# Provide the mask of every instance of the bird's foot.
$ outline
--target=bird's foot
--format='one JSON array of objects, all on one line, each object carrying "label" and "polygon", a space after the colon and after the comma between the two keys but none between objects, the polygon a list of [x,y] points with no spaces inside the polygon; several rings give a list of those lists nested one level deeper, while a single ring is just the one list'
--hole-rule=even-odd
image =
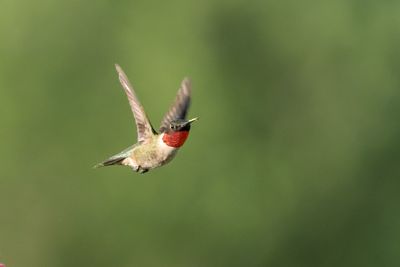
[{"label": "bird's foot", "polygon": [[139,168],[138,172],[142,174],[143,174],[149,171],[149,169],[147,169],[139,167]]}]

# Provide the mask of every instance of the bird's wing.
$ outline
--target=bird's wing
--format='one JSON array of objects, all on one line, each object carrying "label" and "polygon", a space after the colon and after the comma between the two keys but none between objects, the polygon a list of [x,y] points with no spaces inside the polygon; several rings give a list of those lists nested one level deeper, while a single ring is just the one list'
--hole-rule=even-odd
[{"label": "bird's wing", "polygon": [[115,66],[118,73],[120,82],[126,94],[134,116],[136,122],[137,130],[137,134],[138,142],[142,142],[153,136],[156,133],[149,120],[148,119],[143,107],[139,101],[126,75],[120,66],[117,63]]},{"label": "bird's wing", "polygon": [[165,132],[169,127],[171,121],[177,119],[185,119],[187,113],[190,105],[191,99],[191,83],[189,79],[185,78],[182,82],[177,94],[175,100],[173,104],[168,111],[164,116],[162,120],[160,128],[160,132]]}]

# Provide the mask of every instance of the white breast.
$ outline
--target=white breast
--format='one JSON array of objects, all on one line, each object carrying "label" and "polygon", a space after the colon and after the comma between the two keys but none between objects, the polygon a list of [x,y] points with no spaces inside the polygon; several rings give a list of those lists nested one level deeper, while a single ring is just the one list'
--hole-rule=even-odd
[{"label": "white breast", "polygon": [[170,160],[174,157],[178,149],[179,148],[171,147],[164,143],[163,139],[164,133],[163,133],[159,135],[158,142],[159,146],[158,144],[159,153],[163,155],[165,160],[168,162]]}]

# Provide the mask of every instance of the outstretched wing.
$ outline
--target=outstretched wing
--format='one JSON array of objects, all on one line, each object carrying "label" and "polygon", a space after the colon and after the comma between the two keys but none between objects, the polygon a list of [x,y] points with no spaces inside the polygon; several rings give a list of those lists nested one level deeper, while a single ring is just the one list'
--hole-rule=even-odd
[{"label": "outstretched wing", "polygon": [[120,82],[126,94],[134,116],[136,122],[137,130],[137,134],[138,142],[142,142],[151,137],[156,133],[147,117],[143,107],[139,101],[126,75],[120,66],[117,63],[115,66],[118,73]]},{"label": "outstretched wing", "polygon": [[186,116],[190,105],[191,99],[191,83],[189,79],[185,78],[182,82],[177,94],[175,100],[173,104],[165,115],[161,123],[160,130],[160,132],[165,132],[168,128],[170,124],[171,121],[177,119],[185,119]]}]

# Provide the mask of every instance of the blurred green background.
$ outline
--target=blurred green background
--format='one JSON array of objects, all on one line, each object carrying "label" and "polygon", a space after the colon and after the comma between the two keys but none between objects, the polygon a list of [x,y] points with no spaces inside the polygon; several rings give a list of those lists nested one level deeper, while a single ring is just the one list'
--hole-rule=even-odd
[{"label": "blurred green background", "polygon": [[[100,1],[2,0],[0,15],[0,160],[0,261],[10,266],[333,266],[400,266],[400,251],[400,153],[400,2],[348,0],[324,1],[143,1]],[[193,82],[193,101],[189,116],[200,116],[200,121],[194,125],[189,140],[172,163],[141,176],[122,166],[92,170],[94,164],[134,143],[136,132],[129,106],[114,69],[114,63],[119,63],[127,73],[153,124],[157,125],[171,103],[183,77],[190,76]]]}]

